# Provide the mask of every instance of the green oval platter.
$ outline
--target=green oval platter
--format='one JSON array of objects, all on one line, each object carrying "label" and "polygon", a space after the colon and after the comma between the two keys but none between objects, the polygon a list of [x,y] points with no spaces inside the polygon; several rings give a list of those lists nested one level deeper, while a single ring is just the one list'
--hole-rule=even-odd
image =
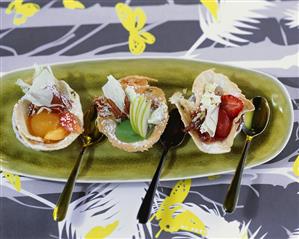
[{"label": "green oval platter", "polygon": [[[140,59],[117,59],[85,61],[51,65],[57,79],[66,81],[80,95],[82,106],[84,111],[93,99],[101,93],[101,87],[106,81],[106,76],[111,74],[118,78],[128,75],[136,74],[148,76],[158,79],[157,86],[163,89],[168,99],[175,91],[181,91],[186,88],[190,91],[193,81],[198,74],[207,69],[214,68],[216,72],[223,73],[238,85],[248,99],[258,95],[266,97],[271,107],[271,118],[265,133],[254,139],[247,161],[247,167],[257,166],[268,161],[277,155],[284,147],[289,139],[292,128],[293,114],[292,107],[288,93],[280,82],[273,77],[262,73],[215,63],[179,59],[159,58],[145,58]],[[70,173],[79,152],[79,145],[78,140],[63,150],[48,152],[35,151],[24,146],[17,140],[13,132],[11,119],[13,106],[23,94],[21,90],[15,83],[19,78],[30,81],[33,74],[33,69],[27,69],[6,74],[1,79],[1,97],[0,108],[1,114],[0,133],[1,139],[0,154],[1,170],[12,172],[21,175],[43,179],[65,181]],[[111,182],[146,181],[151,180],[161,155],[161,149],[157,143],[150,151],[139,153],[127,153],[111,146],[109,141],[105,140],[97,146],[88,149],[85,155],[78,181],[83,182]],[[244,142],[244,136],[241,132],[235,139],[234,144],[230,153],[214,155],[200,152],[189,136],[179,148],[170,151],[162,175],[162,180],[171,180],[185,178],[200,177],[219,174],[234,171],[239,160]]]}]

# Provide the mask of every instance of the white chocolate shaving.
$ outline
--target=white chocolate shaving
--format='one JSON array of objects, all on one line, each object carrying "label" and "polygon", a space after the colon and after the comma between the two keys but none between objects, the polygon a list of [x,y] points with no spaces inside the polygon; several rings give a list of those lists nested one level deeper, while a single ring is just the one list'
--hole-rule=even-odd
[{"label": "white chocolate shaving", "polygon": [[125,105],[125,93],[121,85],[118,80],[117,80],[111,75],[110,75],[107,77],[108,81],[102,88],[103,93],[105,97],[113,101],[116,105],[121,111],[124,111]]}]

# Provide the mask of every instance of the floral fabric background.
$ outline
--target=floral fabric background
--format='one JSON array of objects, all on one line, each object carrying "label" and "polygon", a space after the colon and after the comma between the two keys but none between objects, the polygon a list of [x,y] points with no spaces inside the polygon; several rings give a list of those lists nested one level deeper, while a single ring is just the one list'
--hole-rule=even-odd
[{"label": "floral fabric background", "polygon": [[[103,58],[161,56],[208,60],[255,69],[274,75],[285,85],[291,97],[295,116],[291,138],[283,151],[268,163],[245,171],[238,206],[234,214],[225,214],[222,209],[222,201],[233,174],[220,175],[212,177],[161,183],[155,199],[152,220],[145,226],[137,223],[136,216],[148,183],[98,184],[77,184],[73,198],[66,219],[59,223],[52,220],[52,211],[65,183],[45,181],[13,175],[8,172],[1,172],[0,213],[0,238],[6,239],[13,238],[63,238],[68,239],[83,238],[87,239],[96,238],[240,238],[299,238],[299,63],[299,22],[298,17],[299,1],[227,0],[129,0],[124,1],[110,0],[32,0],[28,1],[18,0],[7,1],[0,0],[1,22],[0,38],[1,74],[23,67],[30,67],[35,63],[46,64],[86,59],[99,59]],[[170,192],[183,187],[187,190],[175,196]],[[124,15],[130,15],[129,20],[124,19]]]}]

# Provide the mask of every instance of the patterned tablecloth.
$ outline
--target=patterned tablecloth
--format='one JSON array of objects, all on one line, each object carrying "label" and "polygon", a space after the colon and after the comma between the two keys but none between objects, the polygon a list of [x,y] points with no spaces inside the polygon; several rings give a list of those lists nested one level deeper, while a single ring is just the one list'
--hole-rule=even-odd
[{"label": "patterned tablecloth", "polygon": [[[245,171],[237,210],[232,214],[225,214],[222,209],[223,199],[232,174],[174,182],[161,182],[154,204],[154,212],[161,212],[160,204],[166,200],[170,201],[169,205],[179,203],[183,206],[175,212],[168,212],[144,226],[136,222],[136,215],[148,184],[144,183],[102,184],[76,184],[74,195],[66,219],[59,223],[52,220],[52,211],[65,183],[40,180],[12,175],[7,172],[1,173],[0,214],[0,239],[33,238],[73,238],[172,238],[299,238],[299,103],[298,52],[299,40],[298,1],[226,0],[128,0],[124,1],[110,0],[29,0],[0,0],[1,16],[0,44],[1,68],[2,73],[25,67],[31,67],[34,63],[43,64],[88,59],[97,59],[119,57],[162,56],[210,60],[232,65],[245,67],[269,73],[278,78],[286,87],[291,97],[295,116],[291,138],[283,151],[276,157],[267,163]],[[170,193],[176,183],[192,184],[188,195],[180,200],[169,199]],[[139,32],[146,31],[152,33],[140,42],[147,48],[136,48],[128,43],[128,36],[139,38],[134,32],[137,26]],[[126,23],[118,18],[116,5],[126,9],[129,5],[126,11],[133,16],[131,21]],[[137,12],[145,13],[147,18],[140,17],[135,19]],[[191,218],[195,224],[189,226]],[[134,19],[140,24],[135,26]],[[191,214],[182,214],[188,210]],[[120,1],[126,5],[119,5]]]}]

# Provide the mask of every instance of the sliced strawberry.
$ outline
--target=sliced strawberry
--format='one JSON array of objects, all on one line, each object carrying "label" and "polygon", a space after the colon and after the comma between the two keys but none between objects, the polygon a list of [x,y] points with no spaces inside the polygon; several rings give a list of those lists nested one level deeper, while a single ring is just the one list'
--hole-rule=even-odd
[{"label": "sliced strawberry", "polygon": [[69,132],[78,132],[78,133],[82,131],[82,130],[79,124],[78,119],[75,115],[68,111],[66,111],[59,114],[60,118],[60,125],[64,128]]},{"label": "sliced strawberry", "polygon": [[218,139],[223,139],[227,137],[230,132],[232,125],[232,121],[229,117],[227,113],[224,109],[220,107],[218,117],[218,121],[215,134],[215,138]]},{"label": "sliced strawberry", "polygon": [[221,98],[221,103],[220,108],[221,108],[226,111],[227,114],[230,119],[233,119],[242,111],[243,107],[243,102],[238,98],[231,95],[222,95]]}]

